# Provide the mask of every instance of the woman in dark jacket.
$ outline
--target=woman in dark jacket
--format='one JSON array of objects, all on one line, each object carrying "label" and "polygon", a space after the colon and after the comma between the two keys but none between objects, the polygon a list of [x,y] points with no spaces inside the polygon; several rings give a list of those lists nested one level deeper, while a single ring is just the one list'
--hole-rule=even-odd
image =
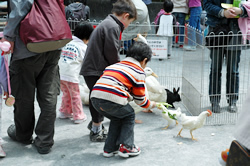
[{"label": "woman in dark jacket", "polygon": [[[211,65],[209,79],[209,92],[210,100],[212,107],[212,111],[215,113],[220,113],[220,104],[219,106],[221,95],[220,97],[221,91],[221,76],[222,66],[224,58],[225,58],[227,66],[226,85],[226,89],[228,108],[227,110],[230,112],[237,112],[236,103],[238,99],[239,87],[239,64],[240,60],[241,48],[236,46],[237,44],[241,44],[241,35],[236,36],[232,36],[227,44],[215,47],[212,46],[210,51]],[[238,7],[234,7],[229,9],[223,9],[221,5],[223,3],[233,4],[233,0],[203,0],[203,4],[205,11],[206,9],[208,21],[206,22],[209,27],[209,32],[217,33],[214,31],[225,24],[227,28],[228,26],[233,33],[234,34],[238,34],[239,30],[238,19],[234,17],[238,15],[241,17],[247,17],[247,13],[242,6]],[[227,33],[223,35],[228,35]]]}]

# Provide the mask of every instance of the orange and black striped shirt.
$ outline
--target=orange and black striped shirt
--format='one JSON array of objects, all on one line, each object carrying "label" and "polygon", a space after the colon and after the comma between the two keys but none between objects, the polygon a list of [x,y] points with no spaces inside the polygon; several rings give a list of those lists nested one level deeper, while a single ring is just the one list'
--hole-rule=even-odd
[{"label": "orange and black striped shirt", "polygon": [[129,57],[122,61],[107,67],[104,71],[103,75],[102,75],[93,88],[91,93],[91,97],[98,98],[106,100],[123,105],[125,105],[130,101],[134,100],[136,104],[144,108],[151,108],[152,106],[150,101],[145,95],[145,74],[139,62],[133,58]]}]

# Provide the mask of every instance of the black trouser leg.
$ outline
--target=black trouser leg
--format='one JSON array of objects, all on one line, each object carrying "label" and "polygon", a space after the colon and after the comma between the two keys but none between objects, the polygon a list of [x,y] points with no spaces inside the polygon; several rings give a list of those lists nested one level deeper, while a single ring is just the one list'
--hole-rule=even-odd
[{"label": "black trouser leg", "polygon": [[[91,100],[89,100],[89,109],[92,117],[92,121],[95,123],[98,123],[103,121],[104,120],[104,116],[102,115],[97,111],[96,110],[93,106]],[[99,78],[98,76],[84,76],[85,81],[87,85],[90,90],[90,95],[91,93],[91,92],[93,88],[93,87]]]}]

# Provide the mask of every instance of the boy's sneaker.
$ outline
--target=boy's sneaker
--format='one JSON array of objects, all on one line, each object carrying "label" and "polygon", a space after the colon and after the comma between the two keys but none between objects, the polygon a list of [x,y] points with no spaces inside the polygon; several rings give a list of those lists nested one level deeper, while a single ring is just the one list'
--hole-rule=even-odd
[{"label": "boy's sneaker", "polygon": [[73,116],[74,115],[70,114],[63,113],[59,111],[59,116],[57,116],[61,119],[63,119],[72,118]]},{"label": "boy's sneaker", "polygon": [[94,133],[92,130],[90,133],[90,141],[95,142],[105,142],[107,137],[107,136],[104,132],[103,130],[99,131],[98,133]]},{"label": "boy's sneaker", "polygon": [[191,46],[185,45],[183,48],[184,50],[189,51],[196,51],[196,46]]},{"label": "boy's sneaker", "polygon": [[0,146],[0,158],[2,158],[6,157],[6,154],[3,149],[1,145]]},{"label": "boy's sneaker", "polygon": [[[102,129],[105,135],[109,134],[108,133],[107,129],[105,128],[103,124],[102,125]],[[92,126],[92,121],[90,121],[87,127],[91,132]]]},{"label": "boy's sneaker", "polygon": [[128,158],[130,156],[136,156],[140,154],[141,152],[140,148],[139,147],[134,145],[132,148],[128,148],[124,145],[122,144],[120,147],[118,154],[120,157]]},{"label": "boy's sneaker", "polygon": [[103,156],[109,158],[113,156],[118,153],[118,151],[110,152],[108,152],[104,151],[103,154]]}]

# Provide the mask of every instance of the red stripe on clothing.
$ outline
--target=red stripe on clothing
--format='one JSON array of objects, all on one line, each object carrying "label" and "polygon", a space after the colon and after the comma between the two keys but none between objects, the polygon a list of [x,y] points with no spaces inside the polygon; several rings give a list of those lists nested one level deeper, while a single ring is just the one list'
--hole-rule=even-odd
[{"label": "red stripe on clothing", "polygon": [[123,39],[122,38],[122,32],[120,32],[120,35],[119,40]]}]

